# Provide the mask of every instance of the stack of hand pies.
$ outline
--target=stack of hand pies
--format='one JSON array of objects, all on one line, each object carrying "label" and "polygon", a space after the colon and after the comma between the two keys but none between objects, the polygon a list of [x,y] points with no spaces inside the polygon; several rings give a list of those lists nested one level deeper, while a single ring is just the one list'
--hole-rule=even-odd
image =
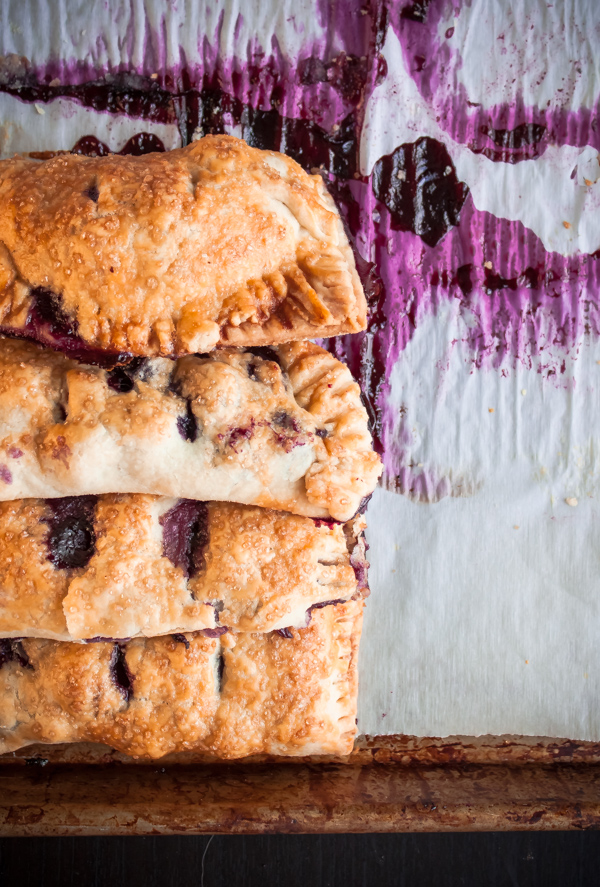
[{"label": "stack of hand pies", "polygon": [[366,581],[363,508],[381,472],[357,385],[344,365],[308,339],[364,330],[367,306],[340,218],[319,176],[310,176],[286,156],[250,148],[239,139],[212,136],[166,154],[89,158],[62,152],[42,160],[24,156],[0,162],[0,752],[35,743],[100,742],[139,758],[192,749],[217,756],[348,754],[356,732],[357,658]]}]

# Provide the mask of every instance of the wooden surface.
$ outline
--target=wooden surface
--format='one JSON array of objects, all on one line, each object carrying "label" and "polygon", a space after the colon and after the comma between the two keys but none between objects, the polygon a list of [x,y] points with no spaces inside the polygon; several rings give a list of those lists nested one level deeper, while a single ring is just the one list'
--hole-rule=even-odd
[{"label": "wooden surface", "polygon": [[51,751],[35,747],[2,759],[0,769],[0,835],[142,835],[163,834],[300,832],[305,833],[537,829],[594,829],[600,826],[600,748],[592,744],[509,738],[468,740],[419,740],[409,737],[364,738],[347,761],[249,761],[232,764],[197,762],[181,756],[150,763],[134,763],[99,746],[64,747]]}]

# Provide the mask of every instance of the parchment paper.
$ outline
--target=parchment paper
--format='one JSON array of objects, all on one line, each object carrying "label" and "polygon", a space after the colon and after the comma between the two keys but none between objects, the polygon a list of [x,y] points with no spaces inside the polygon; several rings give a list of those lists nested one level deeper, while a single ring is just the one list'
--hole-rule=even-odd
[{"label": "parchment paper", "polygon": [[[475,279],[468,303],[449,285],[442,296],[424,278],[407,340],[384,340],[392,355],[387,386],[377,401],[383,417],[387,488],[377,489],[368,512],[372,587],[361,650],[359,731],[372,734],[399,733],[426,736],[501,734],[543,735],[600,741],[599,546],[600,443],[600,343],[594,318],[599,293],[593,275],[570,276],[547,311],[540,301],[551,292],[545,279],[529,297],[520,283],[501,285],[517,318],[508,338],[517,345],[500,349],[494,314],[509,309],[488,297],[481,284],[486,248],[495,247],[499,264],[507,231],[536,238],[548,264],[593,253],[600,248],[600,173],[594,123],[600,89],[600,12],[594,1],[545,4],[542,0],[437,4],[433,1],[422,27],[434,29],[441,48],[435,59],[412,51],[413,3],[390,3],[381,54],[385,60],[356,110],[362,121],[359,177],[369,178],[379,158],[424,136],[445,145],[458,179],[470,187],[470,210],[514,227],[472,229]],[[345,5],[312,2],[200,3],[52,3],[52,12],[30,0],[2,3],[0,55],[26,57],[31,67],[82,82],[98,70],[135,70],[148,76],[186,65],[204,72],[221,63],[225,86],[232,81],[225,61],[276,56],[292,78],[299,58],[318,52],[325,58],[357,50],[363,36],[355,22],[381,20],[384,6],[348,4],[354,17],[346,32]],[[81,136],[93,133],[115,150],[140,130],[155,132],[169,148],[182,143],[179,127],[93,111],[70,99],[33,104],[2,92],[0,96],[1,152],[69,148]],[[482,118],[498,132],[544,114],[545,133],[529,158],[491,160],[481,148]],[[409,251],[390,229],[377,248],[368,224],[356,244],[364,259],[377,262],[396,245],[401,275],[409,265]],[[318,119],[334,127],[337,110],[325,102]],[[483,347],[472,343],[489,312]],[[528,311],[529,325],[521,337],[519,322]],[[400,329],[400,309],[386,320]],[[560,318],[575,318],[563,336]],[[416,277],[424,266],[419,258],[411,272]],[[380,268],[389,288],[391,269]]]}]

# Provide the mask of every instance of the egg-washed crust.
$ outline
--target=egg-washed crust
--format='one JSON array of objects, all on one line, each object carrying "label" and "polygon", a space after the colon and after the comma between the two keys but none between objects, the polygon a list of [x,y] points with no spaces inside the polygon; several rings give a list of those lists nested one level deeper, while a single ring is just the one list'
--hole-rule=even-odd
[{"label": "egg-washed crust", "polygon": [[294,160],[276,152],[259,150],[232,136],[208,136],[180,149],[141,156],[110,155],[95,158],[63,153],[42,161],[24,155],[0,162],[0,326],[17,334],[35,335],[30,318],[39,298],[45,299],[86,346],[141,355],[177,355],[207,351],[218,345],[263,345],[356,332],[366,327],[366,300],[339,214],[319,175],[308,175]]},{"label": "egg-washed crust", "polygon": [[0,670],[0,754],[34,743],[101,742],[132,756],[156,758],[171,752],[198,751],[229,759],[258,754],[290,755],[349,754],[356,732],[358,646],[362,621],[362,600],[314,610],[309,627],[293,630],[290,639],[278,634],[226,634],[216,639],[190,633],[180,638],[134,639],[125,644],[102,642],[84,645],[34,639],[6,642]]},{"label": "egg-washed crust", "polygon": [[[227,503],[200,503],[134,495],[105,495],[89,506],[91,520],[87,529],[87,507],[77,509],[82,500],[22,500],[0,503],[0,638],[36,637],[72,641],[101,637],[118,639],[220,629],[249,632],[266,632],[307,624],[311,606],[368,595],[362,515],[344,525],[259,508]],[[62,543],[77,563],[77,544],[86,546],[93,539],[86,563],[78,566],[56,562]]]},{"label": "egg-washed crust", "polygon": [[128,370],[120,368],[110,371],[69,360],[64,355],[21,341],[0,338],[0,500],[110,493],[138,493],[258,505],[310,516],[346,521],[355,515],[363,499],[373,491],[381,470],[379,457],[373,452],[366,413],[360,401],[360,391],[346,366],[312,343],[297,343],[268,350],[265,358],[241,349],[217,349],[209,354],[172,360],[156,358],[134,362]]}]

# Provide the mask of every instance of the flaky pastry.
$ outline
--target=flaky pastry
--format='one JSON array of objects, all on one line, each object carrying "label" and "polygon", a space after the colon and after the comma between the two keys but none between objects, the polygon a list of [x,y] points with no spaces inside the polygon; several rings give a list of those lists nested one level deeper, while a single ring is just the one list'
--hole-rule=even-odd
[{"label": "flaky pastry", "polygon": [[163,358],[142,359],[110,371],[70,360],[63,355],[23,341],[0,339],[0,501],[110,493],[141,493],[215,501],[231,501],[344,521],[351,519],[374,488],[381,470],[379,457],[373,452],[366,411],[360,402],[360,392],[348,369],[329,353],[307,341],[264,350],[217,349],[209,354],[172,360]]},{"label": "flaky pastry", "polygon": [[282,154],[252,148],[233,136],[208,136],[181,149],[135,157],[115,155],[92,158],[63,152],[45,161],[21,156],[0,162],[0,329],[64,350],[93,349],[147,356],[174,356],[210,350],[217,345],[264,345],[355,332],[366,327],[366,301],[339,214],[319,175],[307,175],[296,162]]},{"label": "flaky pastry", "polygon": [[34,743],[102,742],[132,756],[156,758],[170,752],[194,750],[229,759],[258,754],[288,755],[349,754],[356,733],[357,661],[363,604],[360,600],[316,609],[307,628],[291,630],[289,638],[280,634],[228,633],[214,639],[197,633],[154,639],[134,639],[125,644],[101,642],[82,645],[40,639],[0,640],[0,754]]},{"label": "flaky pastry", "polygon": [[118,639],[206,630],[211,634],[228,630],[262,632],[306,626],[312,607],[368,594],[362,515],[343,525],[250,506],[168,499],[134,494],[46,500],[34,499],[0,503],[0,638],[44,637],[59,640]]}]

